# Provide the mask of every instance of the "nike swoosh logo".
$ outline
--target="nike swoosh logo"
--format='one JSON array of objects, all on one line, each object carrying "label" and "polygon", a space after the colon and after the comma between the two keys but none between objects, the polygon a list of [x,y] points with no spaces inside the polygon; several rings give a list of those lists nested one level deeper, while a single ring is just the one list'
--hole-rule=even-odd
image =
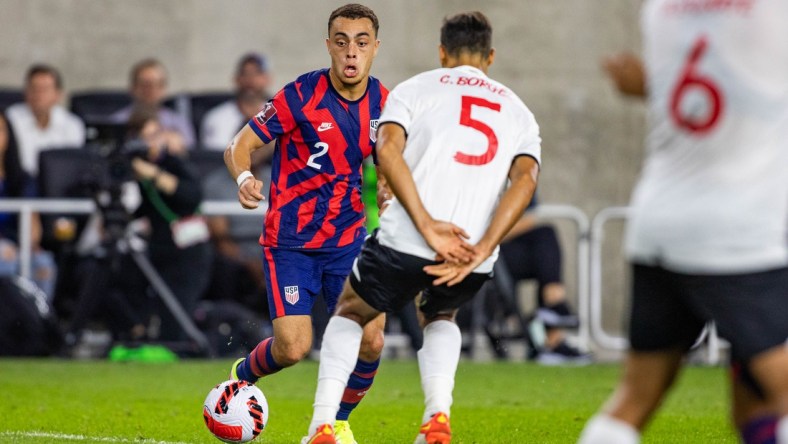
[{"label": "nike swoosh logo", "polygon": [[323,122],[317,129],[318,132],[320,132],[328,130],[333,128],[333,123]]}]

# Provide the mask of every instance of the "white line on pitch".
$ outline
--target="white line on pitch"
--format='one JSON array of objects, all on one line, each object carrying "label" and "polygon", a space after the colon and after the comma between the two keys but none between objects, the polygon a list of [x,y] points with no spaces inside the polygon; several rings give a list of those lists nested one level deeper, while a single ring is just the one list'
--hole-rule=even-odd
[{"label": "white line on pitch", "polygon": [[13,431],[1,431],[0,437],[25,438],[39,438],[56,439],[78,441],[121,443],[156,444],[187,444],[182,442],[163,441],[152,439],[132,439],[117,437],[95,437],[91,436],[67,434],[43,432]]}]

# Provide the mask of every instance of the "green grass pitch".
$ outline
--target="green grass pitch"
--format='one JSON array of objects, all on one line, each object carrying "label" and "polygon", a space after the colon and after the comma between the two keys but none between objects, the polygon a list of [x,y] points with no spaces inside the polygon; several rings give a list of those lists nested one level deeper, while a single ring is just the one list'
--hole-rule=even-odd
[{"label": "green grass pitch", "polygon": [[[201,416],[202,402],[212,386],[222,381],[232,360],[184,361],[175,364],[113,363],[101,361],[22,360],[2,359],[0,363],[0,442],[39,443],[219,443],[206,429]],[[452,414],[453,443],[574,443],[584,423],[609,394],[620,371],[617,365],[598,365],[580,368],[546,367],[521,363],[476,363],[462,361],[458,370]],[[727,419],[727,395],[725,370],[719,368],[689,367],[644,436],[643,443],[737,443]],[[423,403],[415,361],[384,361],[369,395],[350,418],[355,434],[361,444],[411,443],[419,426]],[[267,428],[255,443],[298,443],[308,426],[317,370],[315,362],[303,362],[263,381],[260,386],[267,397],[271,412]]]}]

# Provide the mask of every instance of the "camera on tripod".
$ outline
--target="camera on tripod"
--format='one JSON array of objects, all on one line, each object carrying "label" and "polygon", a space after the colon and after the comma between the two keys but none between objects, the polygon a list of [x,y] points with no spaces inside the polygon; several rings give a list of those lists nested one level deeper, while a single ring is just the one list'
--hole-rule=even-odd
[{"label": "camera on tripod", "polygon": [[117,188],[127,181],[134,179],[131,161],[138,157],[143,158],[147,155],[148,147],[146,143],[138,137],[129,137],[128,125],[124,124],[101,122],[87,125],[87,148],[94,153],[99,161],[99,165],[95,165],[96,174],[94,178],[99,188],[104,189]]},{"label": "camera on tripod", "polygon": [[98,122],[87,125],[87,149],[91,154],[92,158],[89,177],[86,185],[103,217],[104,221],[104,227],[111,240],[116,240],[123,236],[127,225],[130,220],[130,214],[124,206],[121,198],[124,184],[134,179],[132,164],[134,158],[143,158],[147,155],[148,147],[144,141],[137,137],[129,137],[128,125],[111,122]]}]

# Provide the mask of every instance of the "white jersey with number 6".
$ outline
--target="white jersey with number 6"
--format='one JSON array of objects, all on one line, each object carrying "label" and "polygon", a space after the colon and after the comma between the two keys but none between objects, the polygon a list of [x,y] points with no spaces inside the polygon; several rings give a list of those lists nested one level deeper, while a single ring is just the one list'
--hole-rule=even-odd
[{"label": "white jersey with number 6", "polygon": [[[468,66],[441,68],[417,75],[399,85],[390,92],[379,123],[394,123],[403,127],[408,136],[403,156],[412,173],[420,196],[427,210],[434,219],[452,222],[468,231],[472,245],[478,241],[487,229],[501,194],[507,185],[509,171],[515,156],[528,155],[540,162],[541,144],[538,126],[532,113],[510,89],[486,76],[481,70]],[[436,255],[416,229],[403,206],[395,200],[381,217],[378,237],[381,244],[401,252],[432,260]],[[497,255],[497,247],[494,254],[477,268],[475,272],[490,272]]]},{"label": "white jersey with number 6", "polygon": [[732,274],[777,268],[788,264],[788,0],[747,0],[725,1],[691,0],[649,0],[642,9],[645,51],[644,55],[649,91],[649,133],[647,139],[647,156],[641,178],[633,196],[633,216],[628,227],[627,250],[631,261],[659,265],[674,271],[697,274]]}]

